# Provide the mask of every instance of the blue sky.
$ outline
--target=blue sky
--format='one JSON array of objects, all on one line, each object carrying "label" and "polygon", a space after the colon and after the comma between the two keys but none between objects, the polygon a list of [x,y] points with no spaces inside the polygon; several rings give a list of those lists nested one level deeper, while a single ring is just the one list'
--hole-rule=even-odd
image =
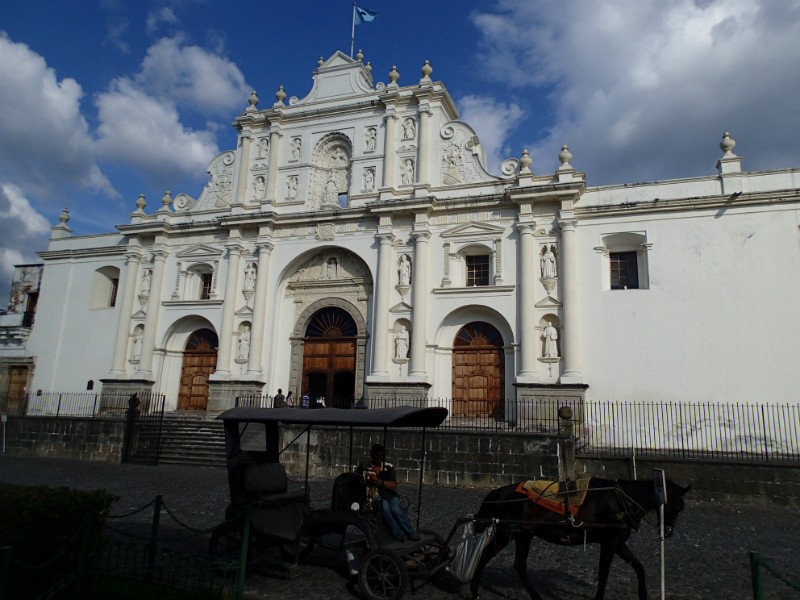
[{"label": "blue sky", "polygon": [[[558,0],[505,0],[458,3],[441,0],[394,2],[366,0],[359,5],[379,12],[376,21],[356,27],[356,49],[362,48],[377,81],[385,81],[393,64],[399,69],[401,85],[417,82],[424,59],[431,60],[434,79],[444,81],[465,119],[477,129],[495,173],[502,159],[530,148],[536,173],[552,172],[561,143],[569,143],[575,168],[586,171],[589,186],[713,174],[722,130],[731,130],[747,171],[800,165],[800,64],[800,3],[765,0],[607,0],[602,2]],[[289,96],[306,95],[318,57],[349,50],[352,3],[338,0],[302,2],[175,0],[125,2],[121,0],[3,2],[0,17],[0,306],[5,302],[13,263],[34,261],[61,209],[69,206],[75,234],[106,232],[127,221],[139,192],[147,195],[148,210],[155,210],[165,189],[197,197],[206,181],[205,166],[218,151],[235,148],[235,133],[229,122],[244,108],[251,88],[267,103],[281,84]]]}]

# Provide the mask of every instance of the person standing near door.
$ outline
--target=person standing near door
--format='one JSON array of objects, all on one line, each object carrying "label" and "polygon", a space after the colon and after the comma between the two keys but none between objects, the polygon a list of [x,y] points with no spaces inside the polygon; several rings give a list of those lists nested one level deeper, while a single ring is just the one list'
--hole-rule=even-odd
[{"label": "person standing near door", "polygon": [[273,408],[281,408],[285,406],[285,398],[283,394],[281,389],[279,388],[276,394],[273,399]]}]

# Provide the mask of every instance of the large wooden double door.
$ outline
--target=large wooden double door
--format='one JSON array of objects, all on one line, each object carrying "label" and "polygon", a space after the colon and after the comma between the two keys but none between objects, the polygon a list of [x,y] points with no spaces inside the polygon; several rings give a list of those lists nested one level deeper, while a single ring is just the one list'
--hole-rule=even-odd
[{"label": "large wooden double door", "polygon": [[216,370],[218,339],[214,332],[208,329],[200,329],[192,334],[186,344],[183,358],[178,403],[178,410],[203,410],[207,409],[208,393],[208,377]]},{"label": "large wooden double door", "polygon": [[452,366],[452,383],[453,415],[465,417],[486,416],[502,418],[504,411],[504,354],[502,337],[496,328],[486,323],[474,322],[466,325],[459,331],[454,342]]},{"label": "large wooden double door", "polygon": [[355,396],[356,338],[357,328],[351,316],[344,310],[331,307],[319,311],[312,318],[306,330],[304,341],[303,372],[303,388],[300,393],[307,392],[313,402],[318,396],[325,396],[327,407],[349,408]]}]

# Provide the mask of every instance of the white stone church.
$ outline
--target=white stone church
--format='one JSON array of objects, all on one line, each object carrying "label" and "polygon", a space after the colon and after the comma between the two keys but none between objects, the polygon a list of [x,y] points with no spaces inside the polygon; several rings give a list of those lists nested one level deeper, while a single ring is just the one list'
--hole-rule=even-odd
[{"label": "white stone church", "polygon": [[316,67],[312,90],[303,98],[287,98],[282,86],[268,106],[253,93],[245,110],[235,120],[239,146],[212,159],[209,182],[198,196],[168,192],[157,202],[140,197],[128,223],[105,235],[73,236],[64,211],[38,266],[20,266],[9,312],[0,318],[0,393],[100,389],[113,392],[151,391],[165,394],[167,410],[221,411],[242,394],[286,392],[326,397],[328,406],[346,407],[380,398],[424,398],[447,403],[454,415],[484,414],[510,419],[527,399],[692,402],[793,402],[800,386],[800,168],[744,173],[731,136],[725,132],[715,172],[707,176],[650,183],[589,187],[564,145],[556,173],[540,173],[528,151],[503,162],[500,174],[488,173],[482,145],[426,62],[419,80],[403,87],[393,67],[388,84],[374,83],[370,64],[338,52]]}]

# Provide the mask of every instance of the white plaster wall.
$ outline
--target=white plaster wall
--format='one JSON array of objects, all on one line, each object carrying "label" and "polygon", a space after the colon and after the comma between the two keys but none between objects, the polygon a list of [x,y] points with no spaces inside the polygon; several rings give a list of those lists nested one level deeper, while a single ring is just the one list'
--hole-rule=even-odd
[{"label": "white plaster wall", "polygon": [[[800,337],[800,311],[796,310],[800,289],[800,254],[798,246],[798,204],[771,207],[735,208],[688,213],[607,219],[582,220],[578,229],[582,359],[585,382],[589,384],[588,397],[593,400],[632,401],[796,402],[800,379]],[[619,231],[645,231],[652,248],[648,253],[650,290],[602,290],[603,261],[593,248],[601,245],[600,235]]]}]

